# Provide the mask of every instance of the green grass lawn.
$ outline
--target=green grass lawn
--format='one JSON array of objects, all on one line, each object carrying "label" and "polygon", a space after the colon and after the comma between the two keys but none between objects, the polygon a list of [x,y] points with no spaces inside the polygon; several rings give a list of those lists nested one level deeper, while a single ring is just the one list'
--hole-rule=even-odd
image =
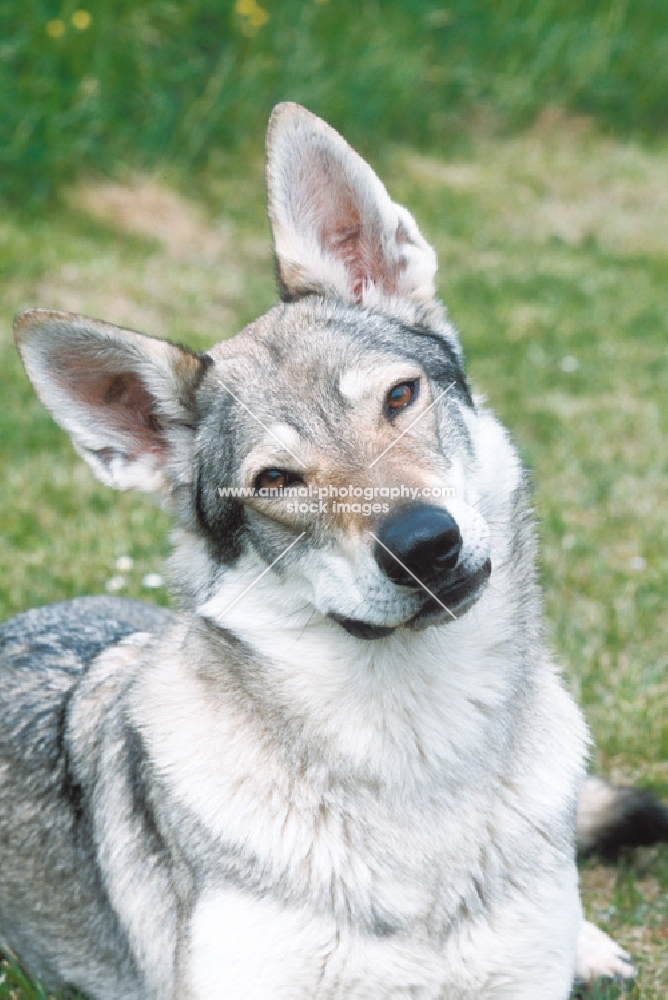
[{"label": "green grass lawn", "polygon": [[457,141],[482,122],[495,128],[524,126],[550,102],[595,117],[609,129],[652,134],[667,127],[668,25],[664,0],[496,0],[419,0],[280,0],[29,0],[4,0],[0,5],[0,195],[39,203],[83,170],[102,169],[120,160],[148,168],[166,161],[205,170],[214,148],[260,147],[262,127],[272,105],[282,99],[298,100],[342,130],[370,155],[379,141],[405,141],[425,147]]},{"label": "green grass lawn", "polygon": [[[472,136],[456,156],[424,155],[396,146],[378,149],[374,162],[394,197],[411,209],[440,254],[440,291],[462,336],[474,385],[509,426],[533,472],[542,546],[541,564],[550,634],[574,693],[584,707],[596,740],[593,768],[668,795],[667,540],[668,257],[668,145],[606,139],[584,121],[546,112],[530,131],[514,138]],[[142,497],[113,493],[96,483],[37,401],[21,369],[11,339],[11,316],[22,307],[36,305],[76,310],[202,348],[233,333],[275,301],[269,238],[262,199],[262,164],[231,155],[214,157],[192,191],[175,177],[121,177],[117,184],[75,186],[58,206],[31,220],[7,210],[0,218],[0,368],[3,390],[0,425],[4,485],[0,509],[0,610],[4,617],[33,605],[116,587],[119,594],[167,603],[167,591],[142,585],[147,573],[163,573],[169,524],[163,512]],[[640,1000],[659,1000],[668,994],[668,849],[643,850],[616,866],[583,865],[582,878],[586,912],[631,951],[639,968],[638,984],[625,994]],[[26,1000],[44,995],[14,981],[5,969],[0,996]],[[133,567],[119,571],[116,560],[130,555]],[[596,997],[623,995],[611,987]]]}]

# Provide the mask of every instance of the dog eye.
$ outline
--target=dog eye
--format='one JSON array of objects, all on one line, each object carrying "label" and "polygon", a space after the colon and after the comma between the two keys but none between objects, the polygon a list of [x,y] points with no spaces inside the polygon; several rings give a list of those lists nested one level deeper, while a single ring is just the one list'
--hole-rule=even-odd
[{"label": "dog eye", "polygon": [[303,483],[302,477],[295,473],[279,469],[272,468],[264,470],[257,475],[254,481],[253,487],[256,493],[260,491],[278,491],[296,485]]},{"label": "dog eye", "polygon": [[393,387],[387,394],[385,401],[385,413],[387,417],[391,419],[397,412],[406,408],[414,402],[418,395],[419,387],[419,380],[414,380],[403,382]]}]

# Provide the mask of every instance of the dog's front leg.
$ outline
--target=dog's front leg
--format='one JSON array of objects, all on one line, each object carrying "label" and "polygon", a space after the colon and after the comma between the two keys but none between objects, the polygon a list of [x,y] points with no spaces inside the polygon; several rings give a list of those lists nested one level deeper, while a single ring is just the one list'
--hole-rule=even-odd
[{"label": "dog's front leg", "polygon": [[630,956],[608,935],[593,924],[583,920],[578,939],[576,971],[576,981],[587,984],[598,978],[626,979],[635,977],[635,971]]}]

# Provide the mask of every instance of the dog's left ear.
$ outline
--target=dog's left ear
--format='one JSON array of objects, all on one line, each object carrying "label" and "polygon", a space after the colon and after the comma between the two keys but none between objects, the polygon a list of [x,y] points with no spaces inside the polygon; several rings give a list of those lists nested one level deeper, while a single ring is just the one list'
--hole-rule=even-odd
[{"label": "dog's left ear", "polygon": [[334,295],[350,302],[372,304],[381,296],[401,297],[424,303],[433,299],[437,258],[407,210],[392,202],[383,184],[365,161],[326,123],[295,103],[278,104],[271,115],[267,136],[267,183],[269,216],[272,228],[279,289],[284,302],[312,294]]},{"label": "dog's left ear", "polygon": [[119,490],[130,489],[163,494],[188,475],[188,458],[192,445],[196,420],[195,394],[210,360],[173,344],[83,316],[34,308],[17,316],[14,325],[16,341],[25,369],[41,400],[59,425],[68,432],[76,449],[103,483]]}]

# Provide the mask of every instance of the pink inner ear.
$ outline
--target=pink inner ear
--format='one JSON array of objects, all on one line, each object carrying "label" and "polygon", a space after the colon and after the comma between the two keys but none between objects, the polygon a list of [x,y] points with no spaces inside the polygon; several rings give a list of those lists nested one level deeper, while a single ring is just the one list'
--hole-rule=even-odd
[{"label": "pink inner ear", "polygon": [[321,150],[311,150],[300,171],[301,191],[302,198],[296,202],[303,210],[297,214],[298,226],[313,226],[324,253],[342,262],[349,277],[349,284],[354,300],[360,303],[365,285],[378,285],[390,294],[396,290],[396,265],[385,258],[377,210],[367,207],[365,216],[361,196],[352,188],[342,165],[326,158]]},{"label": "pink inner ear", "polygon": [[365,282],[371,278],[361,236],[361,223],[348,227],[341,223],[340,228],[330,229],[324,228],[319,241],[324,251],[342,262],[350,278],[353,296],[356,302],[361,302]]},{"label": "pink inner ear", "polygon": [[112,376],[103,388],[102,404],[115,419],[126,426],[128,430],[142,445],[141,450],[149,450],[156,453],[164,450],[163,425],[157,412],[156,401],[138,377],[133,373],[126,372]]},{"label": "pink inner ear", "polygon": [[75,358],[69,358],[64,365],[62,355],[58,360],[56,379],[60,388],[70,398],[90,411],[97,424],[103,423],[109,427],[110,432],[125,439],[128,456],[134,457],[141,452],[159,454],[165,450],[163,426],[155,399],[135,372],[129,371],[104,371],[105,363],[109,365],[109,360],[99,356],[87,358],[78,353]]}]

